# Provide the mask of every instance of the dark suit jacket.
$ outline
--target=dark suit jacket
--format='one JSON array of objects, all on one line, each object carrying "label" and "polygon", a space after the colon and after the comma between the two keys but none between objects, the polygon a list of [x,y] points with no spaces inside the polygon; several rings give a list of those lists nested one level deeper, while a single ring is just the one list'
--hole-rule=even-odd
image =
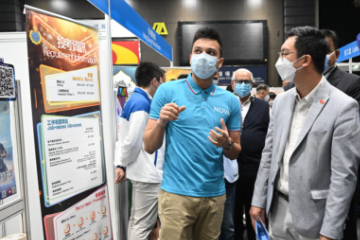
[{"label": "dark suit jacket", "polygon": [[356,100],[359,104],[360,106],[360,77],[356,75],[352,74],[342,71],[337,67],[335,67],[335,68],[327,79],[329,83],[340,90]]}]

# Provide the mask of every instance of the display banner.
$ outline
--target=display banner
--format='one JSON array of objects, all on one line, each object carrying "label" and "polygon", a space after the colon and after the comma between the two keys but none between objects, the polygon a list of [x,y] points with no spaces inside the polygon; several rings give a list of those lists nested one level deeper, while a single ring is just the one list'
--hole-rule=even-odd
[{"label": "display banner", "polygon": [[337,63],[339,63],[349,59],[352,58],[356,57],[360,55],[359,47],[357,41],[355,41],[339,49],[340,50],[340,54]]},{"label": "display banner", "polygon": [[[37,9],[27,7],[26,11],[28,56],[35,143],[36,151],[39,186],[43,186],[40,195],[42,216],[51,215],[62,212],[92,194],[100,186],[106,182],[104,154],[103,150],[102,123],[100,108],[101,99],[100,92],[99,57],[99,34],[97,29],[84,25],[73,20]],[[55,239],[63,239],[61,233]]]},{"label": "display banner", "polygon": [[0,167],[0,201],[15,194],[17,191],[15,175],[16,170],[15,162],[17,159],[16,144],[15,146],[14,141],[16,141],[16,130],[14,125],[15,119],[13,103],[14,102],[2,100],[0,103]]},{"label": "display banner", "polygon": [[114,86],[117,90],[118,86],[126,86],[128,96],[129,96],[134,92],[135,88],[137,85],[135,77],[135,72],[137,67],[127,66],[113,66],[113,74]]},{"label": "display banner", "polygon": [[169,81],[178,80],[180,75],[186,74],[187,75],[188,75],[193,71],[189,68],[163,68],[163,70],[167,73],[165,74],[166,78],[166,82]]},{"label": "display banner", "polygon": [[[111,18],[117,22],[131,32],[156,51],[158,52],[166,58],[171,61],[173,61],[172,46],[154,30],[152,28],[125,0],[110,0],[111,12]],[[109,16],[108,4],[108,0],[87,0],[100,10]]]},{"label": "display banner", "polygon": [[267,66],[233,66],[229,67],[225,66],[219,69],[219,78],[218,76],[219,81],[218,85],[227,85],[231,84],[231,80],[233,73],[237,70],[241,68],[244,68],[248,70],[253,73],[254,80],[256,84],[267,83]]},{"label": "display banner", "polygon": [[115,41],[113,39],[112,44],[112,50],[113,64],[118,65],[136,65],[140,63],[140,42],[137,40],[125,40],[119,41],[121,40]]}]

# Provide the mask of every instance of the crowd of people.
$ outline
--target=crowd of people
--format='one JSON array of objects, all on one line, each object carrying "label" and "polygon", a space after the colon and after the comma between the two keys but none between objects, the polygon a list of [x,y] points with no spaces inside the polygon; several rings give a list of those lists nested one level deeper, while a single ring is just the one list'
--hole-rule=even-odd
[{"label": "crowd of people", "polygon": [[[231,83],[226,90],[217,86],[213,81],[223,64],[222,42],[218,32],[210,28],[200,28],[194,36],[190,61],[192,73],[180,79],[165,83],[165,72],[155,64],[148,62],[141,63],[136,70],[135,76],[138,86],[125,105],[121,115],[120,129],[115,151],[115,183],[120,183],[127,177],[132,183],[132,202],[128,233],[128,240],[158,239],[163,240],[225,240],[244,239],[245,229],[249,240],[256,240],[255,223],[265,222],[271,240],[330,240],[334,239],[357,240],[356,225],[356,209],[358,196],[357,181],[360,152],[357,148],[360,144],[359,102],[360,98],[360,80],[358,76],[341,71],[335,64],[340,53],[338,49],[338,37],[334,31],[305,26],[294,28],[287,33],[286,40],[279,51],[279,58],[275,66],[283,82],[285,92],[278,95],[269,91],[269,86],[262,84],[256,86],[256,94],[250,93],[255,84],[252,72],[243,67],[233,73]],[[161,228],[157,235],[155,228]]]}]

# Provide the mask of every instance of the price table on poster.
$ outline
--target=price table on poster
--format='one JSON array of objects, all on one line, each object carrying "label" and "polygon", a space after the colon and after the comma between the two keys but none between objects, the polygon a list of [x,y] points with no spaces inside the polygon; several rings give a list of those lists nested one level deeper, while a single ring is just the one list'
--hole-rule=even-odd
[{"label": "price table on poster", "polygon": [[102,157],[100,137],[99,120],[98,118],[61,117],[52,115],[44,115],[42,118],[43,149],[44,157],[46,162],[45,167],[47,188],[48,192],[48,204],[51,205],[64,200],[78,193],[99,185],[103,182]]}]

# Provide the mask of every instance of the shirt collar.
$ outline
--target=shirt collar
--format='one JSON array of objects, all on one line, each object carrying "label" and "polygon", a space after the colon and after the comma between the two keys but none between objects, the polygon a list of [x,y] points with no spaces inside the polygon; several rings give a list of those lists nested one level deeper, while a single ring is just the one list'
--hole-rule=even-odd
[{"label": "shirt collar", "polygon": [[295,96],[296,102],[302,104],[300,105],[308,106],[312,104],[319,89],[321,85],[324,81],[325,78],[323,76],[321,80],[318,84],[308,95],[301,99],[300,95],[298,93],[296,89],[295,92]]},{"label": "shirt collar", "polygon": [[216,87],[216,86],[213,81],[212,84],[209,88],[208,88],[204,90],[198,86],[196,82],[194,81],[192,77],[192,73],[190,73],[187,78],[186,81],[188,86],[192,92],[196,95],[200,93],[201,92],[205,92],[210,95],[213,95],[215,91]]},{"label": "shirt collar", "polygon": [[150,103],[152,99],[151,95],[146,92],[146,91],[139,87],[136,87],[134,91],[135,92],[136,92],[142,95],[143,95]]}]

